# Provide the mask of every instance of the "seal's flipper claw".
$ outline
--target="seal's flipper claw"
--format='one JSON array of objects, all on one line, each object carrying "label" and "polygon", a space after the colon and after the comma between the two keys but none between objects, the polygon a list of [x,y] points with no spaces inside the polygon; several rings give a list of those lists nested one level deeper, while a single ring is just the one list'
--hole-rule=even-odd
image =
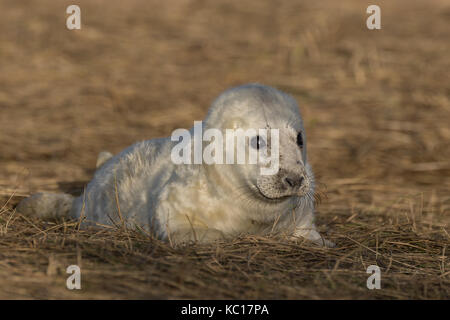
[{"label": "seal's flipper claw", "polygon": [[331,248],[335,248],[336,246],[337,245],[333,242],[324,238],[320,239],[322,240],[315,241],[316,244],[322,247]]}]

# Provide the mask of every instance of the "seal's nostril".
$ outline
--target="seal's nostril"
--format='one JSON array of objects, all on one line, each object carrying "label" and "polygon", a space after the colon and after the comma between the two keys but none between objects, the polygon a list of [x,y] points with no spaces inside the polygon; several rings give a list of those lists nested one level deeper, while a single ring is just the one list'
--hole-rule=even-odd
[{"label": "seal's nostril", "polygon": [[299,186],[303,186],[302,185],[304,181],[304,177],[301,177],[299,180]]},{"label": "seal's nostril", "polygon": [[285,181],[291,188],[294,187],[294,181],[291,179],[287,177],[286,176]]},{"label": "seal's nostril", "polygon": [[304,177],[297,178],[293,179],[288,177],[285,177],[284,180],[285,184],[289,186],[291,188],[297,187],[301,187],[304,181]]}]

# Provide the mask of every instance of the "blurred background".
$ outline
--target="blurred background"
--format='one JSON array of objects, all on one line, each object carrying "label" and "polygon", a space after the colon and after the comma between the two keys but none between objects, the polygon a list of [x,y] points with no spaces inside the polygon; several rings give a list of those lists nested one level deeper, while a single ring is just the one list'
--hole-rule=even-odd
[{"label": "blurred background", "polygon": [[[420,214],[423,221],[431,221],[441,228],[448,228],[450,206],[450,2],[445,0],[411,0],[375,1],[381,8],[381,30],[368,30],[366,9],[373,1],[349,0],[296,1],[224,0],[107,1],[1,0],[0,5],[0,195],[7,197],[13,192],[24,196],[36,191],[79,190],[92,176],[97,155],[102,150],[118,152],[136,141],[170,135],[175,128],[191,128],[193,121],[203,119],[213,99],[228,87],[257,81],[285,91],[296,98],[305,119],[310,161],[320,183],[319,188],[326,196],[318,210],[320,219],[331,222],[341,211],[354,216],[382,210],[388,217],[392,208]],[[81,30],[67,30],[66,25],[66,7],[75,3],[81,7]]]},{"label": "blurred background", "polygon": [[258,82],[273,86],[292,94],[297,100],[305,118],[312,164],[323,183],[328,183],[334,179],[360,179],[369,183],[415,185],[419,187],[448,188],[450,168],[450,80],[450,4],[446,1],[380,1],[382,30],[367,30],[366,23],[368,1],[227,1],[180,0],[158,1],[76,1],[81,9],[82,30],[67,30],[66,25],[66,8],[73,2],[48,0],[36,1],[3,0],[0,5],[0,184],[5,188],[18,187],[26,192],[49,188],[57,181],[82,181],[90,178],[97,154],[102,150],[117,152],[135,141],[170,135],[175,128],[192,126],[194,120],[203,119],[212,100],[225,88],[249,82]]},{"label": "blurred background", "polygon": [[21,174],[20,189],[42,189],[56,181],[88,180],[100,150],[118,152],[135,141],[170,135],[175,128],[192,126],[194,120],[203,119],[212,100],[225,88],[249,82],[258,82],[273,86],[292,94],[297,100],[305,118],[312,164],[324,183],[336,178],[359,178],[371,183],[448,187],[450,168],[450,40],[450,4],[446,1],[380,1],[382,30],[367,30],[366,23],[368,1],[214,1],[191,0],[147,1],[76,1],[81,9],[82,30],[67,30],[66,25],[66,9],[70,1],[25,1],[3,0],[0,5],[0,183],[9,188]]}]

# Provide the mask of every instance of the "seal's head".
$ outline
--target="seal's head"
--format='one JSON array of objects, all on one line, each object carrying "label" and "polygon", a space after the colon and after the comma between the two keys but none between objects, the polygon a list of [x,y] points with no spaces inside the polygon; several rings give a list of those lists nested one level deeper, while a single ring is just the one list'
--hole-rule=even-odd
[{"label": "seal's head", "polygon": [[[294,99],[288,95],[276,89],[258,84],[249,84],[228,90],[221,94],[212,105],[204,123],[205,128],[217,128],[225,133],[226,129],[242,129],[248,133],[250,128],[254,130],[254,135],[247,135],[245,142],[247,150],[256,150],[259,156],[266,154],[265,160],[269,159],[271,163],[246,164],[221,165],[219,173],[229,181],[234,189],[251,197],[251,204],[259,203],[265,206],[272,204],[277,205],[290,199],[303,199],[312,200],[314,189],[314,180],[312,171],[307,161],[306,140],[302,119],[297,105]],[[260,134],[260,129],[268,129],[266,135]],[[260,170],[269,167],[273,170]],[[278,135],[272,133],[278,131]],[[278,129],[273,131],[269,129]]]}]

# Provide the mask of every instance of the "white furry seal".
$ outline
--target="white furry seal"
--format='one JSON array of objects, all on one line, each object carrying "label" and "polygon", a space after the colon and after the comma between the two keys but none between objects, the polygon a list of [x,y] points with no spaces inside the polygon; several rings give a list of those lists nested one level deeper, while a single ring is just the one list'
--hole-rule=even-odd
[{"label": "white furry seal", "polygon": [[125,225],[129,227],[139,227],[154,232],[159,238],[177,243],[193,240],[205,242],[247,233],[264,235],[273,232],[286,232],[293,239],[302,237],[324,246],[333,246],[316,231],[314,223],[314,177],[310,166],[307,161],[306,140],[301,116],[295,100],[288,95],[270,87],[257,84],[250,84],[227,90],[214,101],[203,124],[204,128],[216,128],[223,130],[230,128],[275,128],[279,130],[279,171],[270,176],[260,174],[259,165],[208,165],[204,164],[176,165],[171,160],[171,150],[176,143],[169,138],[154,139],[136,143],[115,156],[105,153],[101,153],[97,164],[99,168],[82,196],[76,198],[63,194],[40,193],[22,201],[17,208],[20,213],[44,216],[82,218],[100,225]]}]

